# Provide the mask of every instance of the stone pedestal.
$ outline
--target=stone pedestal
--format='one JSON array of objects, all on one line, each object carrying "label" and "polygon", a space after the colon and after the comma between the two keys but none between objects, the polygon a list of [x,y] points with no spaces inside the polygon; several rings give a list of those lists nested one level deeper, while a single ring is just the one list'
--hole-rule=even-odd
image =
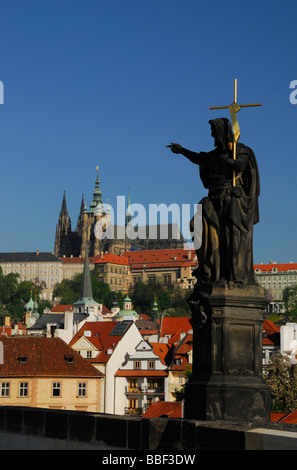
[{"label": "stone pedestal", "polygon": [[185,418],[204,420],[221,420],[237,422],[251,422],[255,423],[270,421],[270,392],[262,377],[262,330],[263,314],[266,304],[263,289],[259,286],[250,286],[230,290],[227,286],[213,285],[208,296],[196,291],[191,303],[193,322],[193,375],[186,385],[185,400]]}]

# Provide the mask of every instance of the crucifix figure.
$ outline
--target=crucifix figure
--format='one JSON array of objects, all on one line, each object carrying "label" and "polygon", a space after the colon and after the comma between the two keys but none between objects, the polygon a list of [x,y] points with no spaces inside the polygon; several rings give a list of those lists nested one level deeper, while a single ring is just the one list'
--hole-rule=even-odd
[{"label": "crucifix figure", "polygon": [[[232,104],[228,106],[215,107],[211,107],[208,109],[212,110],[223,109],[229,109],[232,124],[233,132],[233,159],[236,159],[236,147],[240,136],[240,132],[239,125],[237,117],[237,113],[241,108],[246,107],[251,107],[260,106],[262,105],[258,103],[256,104],[247,104],[239,105],[237,102],[237,79],[234,79],[234,100]],[[233,186],[235,186],[235,171],[233,171]]]},{"label": "crucifix figure", "polygon": [[[214,108],[216,109],[229,108],[233,126],[233,133],[230,121],[225,118],[219,118],[209,121],[214,141],[215,149],[209,152],[201,152],[197,153],[187,149],[176,143],[172,143],[168,146],[174,154],[182,154],[194,164],[199,165],[201,181],[209,194],[200,201],[202,208],[202,245],[196,246],[193,239],[198,261],[198,268],[193,272],[197,279],[197,289],[214,283],[227,284],[229,288],[238,287],[256,283],[253,265],[253,225],[259,221],[258,198],[260,193],[258,167],[254,153],[251,149],[242,143],[238,143],[240,133],[236,113],[243,107],[258,105],[237,105],[237,86],[235,81],[234,96],[234,101],[230,106]],[[191,233],[195,235],[195,215],[190,224]]]}]

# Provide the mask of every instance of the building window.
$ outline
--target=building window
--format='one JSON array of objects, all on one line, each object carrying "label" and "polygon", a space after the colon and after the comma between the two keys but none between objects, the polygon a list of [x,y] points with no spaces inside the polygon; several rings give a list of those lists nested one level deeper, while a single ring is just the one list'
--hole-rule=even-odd
[{"label": "building window", "polygon": [[151,360],[150,362],[149,360],[148,367],[150,369],[155,369],[155,361]]},{"label": "building window", "polygon": [[133,378],[132,379],[128,379],[128,385],[129,383],[128,387],[129,385],[128,391],[133,391],[137,390],[138,384],[138,383],[137,379]]},{"label": "building window", "polygon": [[86,397],[87,395],[87,383],[85,382],[79,382],[78,385],[78,397]]},{"label": "building window", "polygon": [[28,382],[20,382],[19,385],[19,397],[28,397]]},{"label": "building window", "polygon": [[170,286],[171,284],[171,275],[164,275],[163,277],[163,281],[164,285]]},{"label": "building window", "polygon": [[134,361],[134,369],[140,369],[140,361]]},{"label": "building window", "polygon": [[61,383],[55,382],[52,385],[52,396],[55,397],[60,397],[61,395]]},{"label": "building window", "polygon": [[87,350],[87,358],[92,358],[92,351],[91,350]]},{"label": "building window", "polygon": [[1,397],[9,397],[10,395],[10,383],[8,382],[2,382],[1,385]]},{"label": "building window", "polygon": [[130,410],[135,410],[137,407],[137,399],[129,399],[128,402],[128,406]]},{"label": "building window", "polygon": [[149,397],[147,399],[147,409],[153,402],[153,398]]}]

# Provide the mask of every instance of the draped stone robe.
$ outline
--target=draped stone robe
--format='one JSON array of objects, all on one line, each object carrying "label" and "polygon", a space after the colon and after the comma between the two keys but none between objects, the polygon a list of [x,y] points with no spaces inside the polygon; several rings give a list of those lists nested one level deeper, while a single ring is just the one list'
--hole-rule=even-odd
[{"label": "draped stone robe", "polygon": [[[203,225],[202,240],[201,247],[196,250],[199,265],[194,274],[200,284],[221,283],[227,283],[229,287],[242,286],[256,283],[253,265],[253,225],[259,221],[258,199],[259,193],[259,177],[257,163],[253,151],[243,144],[238,144],[236,160],[233,160],[232,151],[216,147],[213,151],[196,153],[185,149],[181,153],[200,167],[200,177],[205,188],[209,190],[208,195],[201,200]],[[233,170],[236,170],[236,185],[232,185]],[[191,224],[195,221],[193,217]]]}]

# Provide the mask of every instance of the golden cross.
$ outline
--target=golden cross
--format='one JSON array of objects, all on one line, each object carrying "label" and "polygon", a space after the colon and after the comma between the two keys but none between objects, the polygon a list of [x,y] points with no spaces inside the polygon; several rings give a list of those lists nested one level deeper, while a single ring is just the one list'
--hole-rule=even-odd
[{"label": "golden cross", "polygon": [[[260,106],[262,105],[258,103],[256,104],[247,104],[239,105],[237,102],[237,79],[234,79],[234,100],[232,104],[228,106],[215,107],[211,107],[208,109],[212,110],[221,109],[229,109],[230,112],[233,131],[233,158],[235,161],[236,157],[236,146],[240,136],[240,132],[239,125],[237,117],[237,113],[241,108],[246,107],[251,107]],[[233,186],[235,186],[235,171],[233,171]]]}]

